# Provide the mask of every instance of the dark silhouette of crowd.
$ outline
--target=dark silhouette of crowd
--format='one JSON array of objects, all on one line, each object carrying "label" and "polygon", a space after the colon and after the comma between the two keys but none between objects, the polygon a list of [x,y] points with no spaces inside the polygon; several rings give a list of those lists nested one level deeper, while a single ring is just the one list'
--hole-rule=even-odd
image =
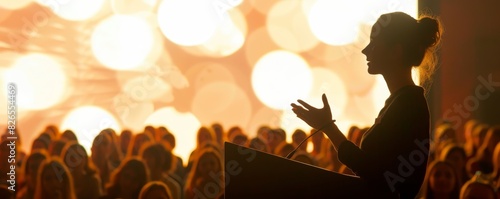
[{"label": "dark silhouette of crowd", "polygon": [[[7,176],[2,175],[2,198],[35,199],[55,198],[73,199],[122,198],[127,199],[164,198],[173,199],[184,198],[223,198],[224,190],[223,168],[224,142],[226,141],[276,155],[285,157],[298,146],[314,129],[309,132],[298,130],[291,132],[292,142],[286,142],[286,130],[264,126],[260,127],[255,137],[250,137],[241,127],[232,127],[227,130],[218,122],[212,125],[199,128],[195,147],[187,163],[171,151],[176,145],[174,132],[170,132],[167,127],[146,126],[142,132],[133,132],[126,130],[118,133],[111,129],[104,129],[94,138],[90,156],[78,141],[76,135],[70,130],[60,131],[57,126],[49,125],[31,144],[31,152],[20,151],[21,139],[17,139],[16,174],[16,196],[8,189]],[[418,198],[498,198],[497,190],[500,185],[500,127],[487,125],[471,119],[463,127],[463,131],[456,131],[450,123],[439,124],[433,132],[427,173]],[[330,141],[321,133],[317,133],[301,146],[290,159],[332,171],[350,175],[356,175],[338,160],[336,151]],[[7,146],[8,141],[6,133],[2,138],[1,153],[2,163],[0,170],[2,174],[9,173],[10,165],[7,161],[10,150]],[[348,132],[347,138],[358,146],[367,129],[353,126]],[[209,187],[215,184],[220,187]],[[308,147],[313,148],[309,153]]]}]

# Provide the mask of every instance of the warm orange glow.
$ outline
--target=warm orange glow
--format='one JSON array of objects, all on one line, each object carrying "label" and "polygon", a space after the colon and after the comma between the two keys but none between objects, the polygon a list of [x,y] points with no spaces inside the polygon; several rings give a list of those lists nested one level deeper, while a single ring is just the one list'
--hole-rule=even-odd
[{"label": "warm orange glow", "polygon": [[246,127],[250,119],[252,110],[251,104],[245,92],[235,84],[226,82],[214,82],[200,88],[195,94],[191,106],[192,113],[197,116],[197,117],[203,125],[210,125],[215,122],[219,122],[228,128],[235,126]]},{"label": "warm orange glow", "polygon": [[298,99],[307,97],[311,89],[312,83],[312,75],[307,62],[301,57],[296,54],[286,51],[273,51],[263,56],[257,63],[252,72],[252,86],[255,93],[261,102],[274,109],[289,109],[290,103],[291,103]]},{"label": "warm orange glow", "polygon": [[163,0],[158,11],[158,24],[165,37],[176,44],[184,46],[191,46],[200,45],[206,42],[216,33],[218,25],[222,20],[218,12],[213,5],[214,0]]},{"label": "warm orange glow", "polygon": [[301,1],[279,1],[272,7],[267,16],[267,20],[266,24],[270,35],[274,42],[282,48],[288,50],[296,52],[301,52],[309,50],[318,44],[319,40],[314,35],[308,25],[307,17],[302,7]]},{"label": "warm orange glow", "polygon": [[355,1],[333,0],[317,0],[313,5],[308,16],[310,28],[316,37],[323,42],[332,45],[345,45],[354,42],[357,38],[359,30],[358,25],[363,12],[359,12],[359,2]]},{"label": "warm orange glow", "polygon": [[332,115],[336,116],[340,115],[345,111],[348,99],[348,93],[343,81],[335,72],[329,69],[322,67],[314,67],[312,69],[313,79],[314,77],[312,89],[306,101],[310,104],[317,107],[323,107],[322,96],[323,93],[327,95],[328,101],[332,111]]},{"label": "warm orange glow", "polygon": [[88,153],[91,154],[91,148],[94,138],[104,129],[110,128],[114,130],[119,134],[121,130],[119,123],[114,116],[104,109],[100,107],[92,106],[84,106],[72,110],[67,114],[63,120],[60,125],[60,130],[63,131],[67,129],[71,129],[76,135],[80,144],[85,147]]},{"label": "warm orange glow", "polygon": [[155,45],[160,45],[155,39],[155,33],[149,23],[144,18],[127,15],[112,15],[99,23],[92,34],[92,50],[96,58],[105,66],[117,70],[129,70],[140,66],[146,61],[156,61],[154,60],[148,60],[152,54],[157,53],[158,47]]},{"label": "warm orange glow", "polygon": [[34,2],[34,0],[3,0],[1,1],[0,2],[0,8],[2,8],[10,10],[14,10],[23,8]]},{"label": "warm orange glow", "polygon": [[269,34],[268,28],[264,27],[260,27],[262,28],[257,29],[250,33],[245,46],[244,48],[246,60],[249,66],[254,67],[258,60],[267,53],[275,50],[279,50],[280,48],[279,46],[274,43]]},{"label": "warm orange glow", "polygon": [[163,126],[167,127],[169,131],[175,135],[176,141],[176,147],[173,152],[177,154],[183,159],[183,161],[187,163],[190,153],[195,149],[196,145],[196,134],[201,125],[198,119],[193,114],[188,112],[184,113],[178,112],[175,108],[171,107],[164,107],[157,110],[146,119],[144,125]]},{"label": "warm orange glow", "polygon": [[107,1],[105,0],[93,0],[91,1],[85,0],[57,1],[37,0],[37,2],[41,4],[50,8],[55,14],[64,19],[74,21],[83,21],[91,19],[99,13]]},{"label": "warm orange glow", "polygon": [[68,79],[61,63],[60,63],[50,56],[42,54],[28,54],[18,58],[8,70],[4,72],[3,79],[7,82],[11,82],[16,83],[18,88],[17,99],[17,104],[20,109],[35,110],[41,110],[49,108],[61,102],[65,98],[67,93]]},{"label": "warm orange glow", "polygon": [[215,33],[205,42],[199,45],[194,46],[190,46],[184,47],[185,50],[195,55],[202,56],[221,57],[228,56],[232,54],[238,50],[243,46],[247,32],[247,25],[246,20],[242,13],[237,9],[232,9],[227,12],[229,16],[228,18],[221,21],[217,26]]}]

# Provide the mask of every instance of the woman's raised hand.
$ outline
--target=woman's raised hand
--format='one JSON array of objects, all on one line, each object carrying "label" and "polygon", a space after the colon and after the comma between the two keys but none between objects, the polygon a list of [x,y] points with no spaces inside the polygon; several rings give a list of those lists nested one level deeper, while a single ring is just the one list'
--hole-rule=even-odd
[{"label": "woman's raised hand", "polygon": [[294,103],[291,104],[292,108],[292,110],[297,116],[297,117],[301,119],[314,129],[320,129],[324,127],[326,125],[332,122],[332,116],[330,107],[328,103],[327,98],[325,94],[323,94],[322,97],[323,104],[323,108],[320,109],[316,108],[301,100],[297,100],[300,105],[298,105]]}]

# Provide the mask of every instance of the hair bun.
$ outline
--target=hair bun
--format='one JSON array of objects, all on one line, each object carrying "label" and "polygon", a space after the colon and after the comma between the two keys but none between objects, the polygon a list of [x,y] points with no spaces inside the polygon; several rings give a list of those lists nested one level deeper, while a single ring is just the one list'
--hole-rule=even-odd
[{"label": "hair bun", "polygon": [[418,35],[421,44],[422,44],[424,48],[428,48],[437,45],[439,42],[441,33],[440,28],[440,26],[438,20],[428,17],[423,17],[417,21],[418,23],[417,29],[419,34]]}]

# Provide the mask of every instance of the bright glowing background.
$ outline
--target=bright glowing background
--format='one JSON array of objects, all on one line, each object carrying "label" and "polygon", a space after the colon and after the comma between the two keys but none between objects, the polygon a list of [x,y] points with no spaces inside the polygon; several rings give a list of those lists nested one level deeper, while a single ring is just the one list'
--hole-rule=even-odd
[{"label": "bright glowing background", "polygon": [[214,35],[217,30],[218,25],[221,21],[213,5],[214,0],[163,0],[158,11],[158,23],[161,30],[166,38],[179,45],[188,46],[200,45],[206,42]]},{"label": "bright glowing background", "polygon": [[0,8],[4,8],[9,10],[13,10],[20,9],[34,2],[34,0],[3,0],[1,1],[0,2]]},{"label": "bright glowing background", "polygon": [[52,9],[55,14],[64,19],[74,21],[83,21],[88,20],[97,15],[101,10],[107,1],[105,0],[62,0],[37,0],[37,2],[48,7]]},{"label": "bright glowing background", "polygon": [[363,13],[359,11],[359,1],[331,0],[317,0],[312,6],[309,15],[309,25],[315,36],[321,41],[331,45],[345,45],[354,42],[357,38],[359,30],[359,23]]},{"label": "bright glowing background", "polygon": [[[0,16],[0,20],[35,1],[56,11],[57,17],[49,17],[47,25],[37,27],[32,37],[25,40],[30,47],[27,52],[35,50],[39,53],[67,53],[62,56],[52,56],[30,53],[17,57],[8,56],[8,62],[0,60],[3,86],[9,81],[18,82],[20,118],[24,122],[27,114],[41,111],[60,116],[43,118],[42,123],[61,123],[61,129],[74,126],[88,149],[103,120],[118,128],[130,128],[136,133],[143,129],[145,124],[164,125],[176,135],[178,143],[176,151],[185,161],[195,146],[196,132],[200,126],[220,121],[226,129],[239,124],[252,138],[259,126],[265,124],[286,129],[289,137],[296,127],[308,131],[309,127],[291,112],[289,104],[300,98],[315,106],[322,107],[321,94],[326,93],[338,126],[344,133],[351,125],[370,126],[389,95],[383,77],[367,75],[366,57],[360,53],[369,40],[369,28],[382,13],[402,11],[416,17],[417,1],[379,0],[344,1],[340,0],[247,0],[97,0],[93,1],[67,0],[52,4],[47,0],[23,0],[19,1],[0,1],[0,8],[10,12]],[[2,25],[27,23],[9,16]],[[72,48],[67,50],[54,41],[60,38]],[[66,40],[63,30],[73,31],[78,30]],[[118,112],[116,107],[126,108],[128,112]],[[37,39],[47,41],[42,45],[37,46]],[[418,83],[418,73],[413,70],[413,77]],[[8,45],[10,41],[0,41],[2,46]],[[39,128],[28,132],[40,132]],[[0,89],[4,96],[6,89]]]},{"label": "bright glowing background", "polygon": [[175,153],[179,154],[186,164],[190,154],[196,145],[196,134],[201,125],[201,124],[194,114],[188,112],[184,113],[178,112],[175,108],[171,107],[165,107],[157,110],[146,119],[144,125],[164,126],[168,129],[175,134],[176,142],[176,146],[174,150]]},{"label": "bright glowing background", "polygon": [[[8,70],[4,74],[3,79],[7,82],[15,82],[18,88],[17,97],[17,104],[19,109],[38,110],[42,110],[47,109],[57,104],[63,100],[67,93],[67,87],[69,83],[62,65],[52,57],[48,55],[35,53],[33,54],[28,54],[18,58]],[[71,67],[66,65],[63,67]]]},{"label": "bright glowing background", "polygon": [[133,69],[138,67],[146,61],[149,61],[150,56],[158,43],[155,39],[155,33],[153,29],[145,19],[139,17],[128,15],[113,15],[100,22],[95,29],[92,35],[92,51],[95,56],[103,65],[116,70],[122,70]]},{"label": "bright glowing background", "polygon": [[121,128],[119,123],[113,115],[103,108],[94,106],[81,106],[83,107],[76,108],[70,111],[65,117],[60,125],[60,130],[63,131],[67,129],[71,129],[76,135],[80,144],[85,147],[89,155],[91,154],[91,148],[94,138],[103,130],[109,128],[113,129],[117,134],[121,133]]},{"label": "bright glowing background", "polygon": [[312,82],[312,75],[308,63],[303,58],[296,54],[286,51],[273,51],[263,56],[256,64],[252,73],[252,86],[255,93],[261,102],[272,108],[279,109],[289,109],[291,103],[298,99],[306,97],[311,90]]}]

